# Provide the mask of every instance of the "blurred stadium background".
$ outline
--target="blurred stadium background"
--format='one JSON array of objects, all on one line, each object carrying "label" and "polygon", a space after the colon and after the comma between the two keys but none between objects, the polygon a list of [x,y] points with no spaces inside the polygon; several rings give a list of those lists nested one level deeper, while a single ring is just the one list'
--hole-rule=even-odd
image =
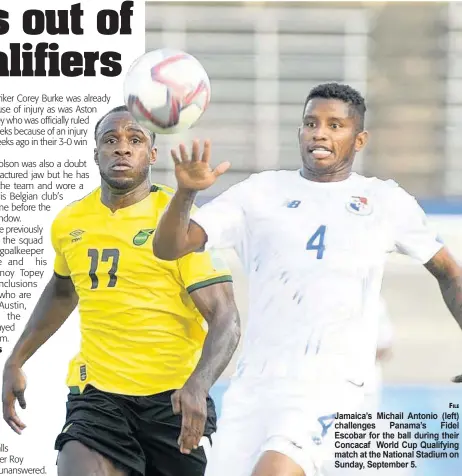
[{"label": "blurred stadium background", "polygon": [[[349,83],[365,95],[368,104],[367,127],[371,133],[371,140],[364,154],[357,160],[356,169],[359,173],[394,179],[416,197],[429,215],[431,222],[456,255],[462,259],[462,62],[462,2],[287,2],[146,2],[146,50],[167,47],[183,49],[194,55],[203,63],[211,78],[212,100],[209,108],[195,129],[180,137],[158,137],[159,161],[154,171],[154,181],[175,185],[169,153],[171,147],[196,137],[213,139],[213,163],[230,160],[233,168],[200,201],[204,201],[254,172],[274,168],[299,168],[299,155],[296,134],[305,98],[310,88],[321,82],[336,81]],[[462,401],[460,389],[450,382],[451,376],[462,373],[462,333],[443,305],[436,282],[422,267],[401,256],[391,256],[386,271],[383,292],[394,328],[393,358],[384,365],[385,391],[383,405],[414,408],[418,401],[426,411],[447,403],[451,397]],[[237,295],[244,321],[246,316],[246,281],[236,260],[230,255],[235,277]],[[438,462],[438,470],[450,475],[462,474],[462,460],[450,467]]]}]

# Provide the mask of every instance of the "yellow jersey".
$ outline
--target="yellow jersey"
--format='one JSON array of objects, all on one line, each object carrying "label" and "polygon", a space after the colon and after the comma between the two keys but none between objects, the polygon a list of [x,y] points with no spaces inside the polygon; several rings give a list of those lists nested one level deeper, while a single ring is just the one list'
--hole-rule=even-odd
[{"label": "yellow jersey", "polygon": [[195,306],[189,294],[193,291],[213,284],[232,281],[230,272],[223,260],[215,253],[192,253],[176,261],[163,261],[154,256],[152,250],[153,234],[172,193],[167,187],[155,185],[148,196],[138,203],[113,212],[101,203],[101,188],[97,189],[82,199],[69,205],[58,214],[52,225],[52,241],[56,254],[54,266],[55,274],[59,277],[72,279],[79,299],[81,339],[80,352],[70,361],[67,383],[73,393],[80,393],[88,383],[101,390],[117,394],[146,396],[181,387],[191,374],[198,362],[207,330],[206,322]]}]

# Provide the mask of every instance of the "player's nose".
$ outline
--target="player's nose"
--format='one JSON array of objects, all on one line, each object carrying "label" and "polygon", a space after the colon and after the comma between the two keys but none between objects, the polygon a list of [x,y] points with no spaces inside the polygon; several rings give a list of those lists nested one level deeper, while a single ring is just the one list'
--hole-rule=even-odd
[{"label": "player's nose", "polygon": [[124,156],[131,156],[132,152],[131,148],[128,142],[129,141],[120,141],[114,151],[114,155],[119,156],[117,157]]},{"label": "player's nose", "polygon": [[312,129],[312,136],[314,141],[320,141],[328,139],[327,128],[322,126],[315,127],[317,128]]}]

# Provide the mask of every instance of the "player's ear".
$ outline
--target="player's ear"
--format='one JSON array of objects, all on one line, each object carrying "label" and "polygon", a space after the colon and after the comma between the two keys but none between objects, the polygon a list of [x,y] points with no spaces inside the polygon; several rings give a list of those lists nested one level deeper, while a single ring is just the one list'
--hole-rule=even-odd
[{"label": "player's ear", "polygon": [[156,162],[157,156],[157,149],[158,148],[154,147],[151,149],[150,156],[150,165],[152,165]]},{"label": "player's ear", "polygon": [[362,150],[365,146],[367,144],[368,138],[368,132],[366,131],[362,131],[356,135],[355,144],[355,151],[358,152]]},{"label": "player's ear", "polygon": [[302,128],[300,125],[297,130],[298,141],[300,145],[301,142],[301,138]]},{"label": "player's ear", "polygon": [[94,160],[97,166],[98,165],[99,165],[98,157],[98,153],[97,148],[94,148]]}]

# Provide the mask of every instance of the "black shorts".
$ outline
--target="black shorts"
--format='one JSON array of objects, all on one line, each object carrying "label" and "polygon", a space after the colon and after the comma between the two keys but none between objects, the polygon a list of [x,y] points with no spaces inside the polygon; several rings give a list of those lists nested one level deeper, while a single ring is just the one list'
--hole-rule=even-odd
[{"label": "black shorts", "polygon": [[[127,396],[102,392],[91,386],[87,386],[81,395],[68,394],[66,422],[55,443],[55,449],[60,451],[66,442],[76,440],[111,460],[116,464],[132,469],[134,473],[146,476],[203,476],[206,464],[206,457],[202,446],[187,455],[180,453],[177,441],[181,430],[181,415],[173,414],[171,400],[173,390],[146,397]],[[204,434],[211,441],[211,436],[216,430],[216,415],[213,400],[207,397],[207,417]]]}]

